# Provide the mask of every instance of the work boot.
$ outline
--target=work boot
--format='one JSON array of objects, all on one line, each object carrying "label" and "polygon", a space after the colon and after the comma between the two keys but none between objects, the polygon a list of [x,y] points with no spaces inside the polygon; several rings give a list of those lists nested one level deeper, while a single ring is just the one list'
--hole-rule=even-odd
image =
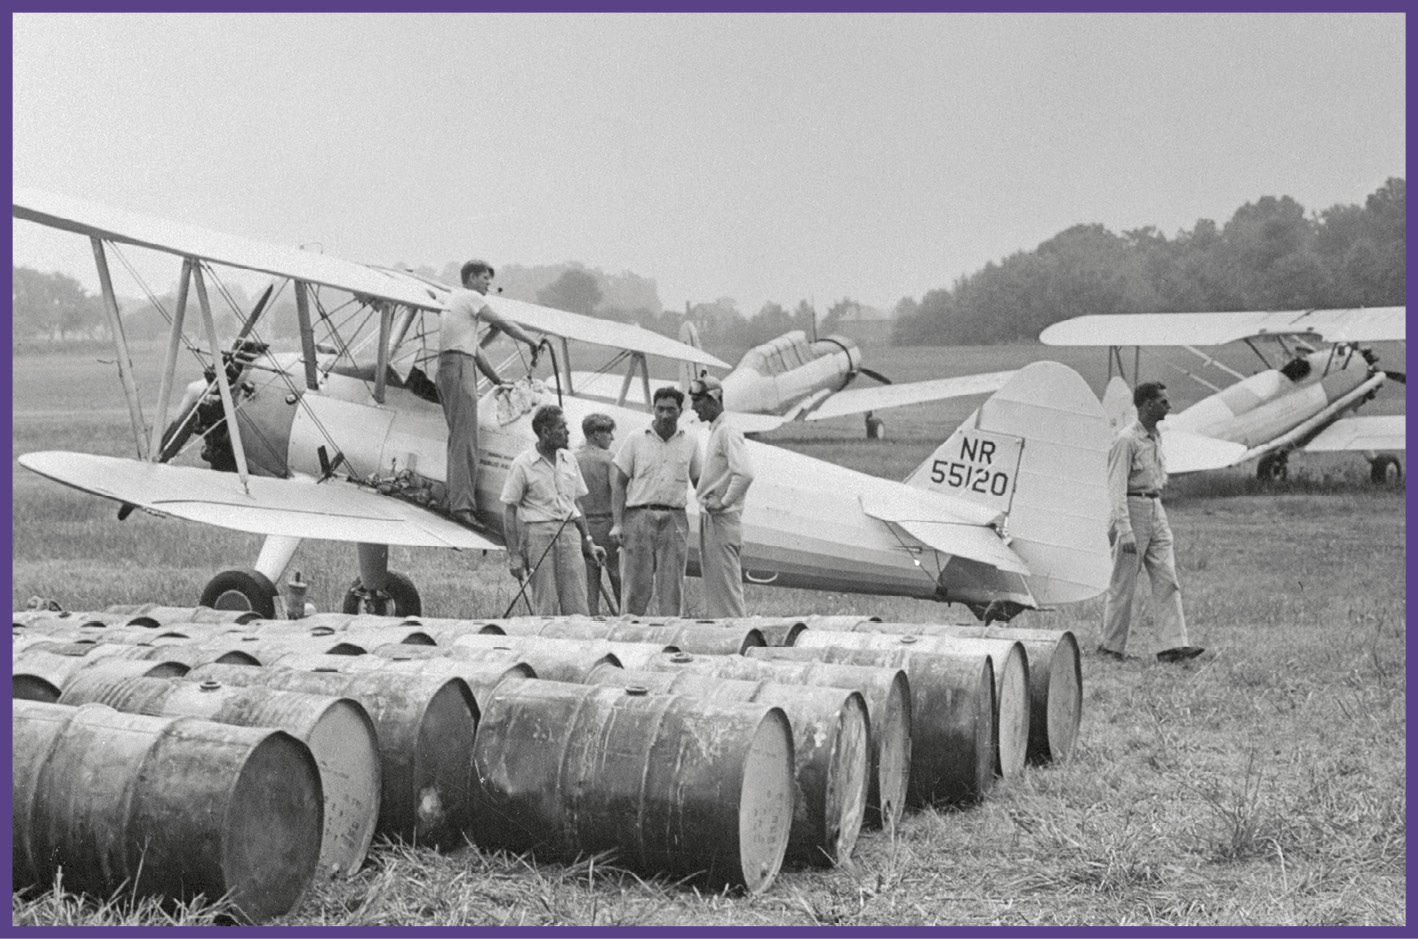
[{"label": "work boot", "polygon": [[1200,655],[1205,651],[1204,647],[1185,646],[1164,650],[1156,654],[1158,662],[1169,663],[1181,662],[1192,659]]}]

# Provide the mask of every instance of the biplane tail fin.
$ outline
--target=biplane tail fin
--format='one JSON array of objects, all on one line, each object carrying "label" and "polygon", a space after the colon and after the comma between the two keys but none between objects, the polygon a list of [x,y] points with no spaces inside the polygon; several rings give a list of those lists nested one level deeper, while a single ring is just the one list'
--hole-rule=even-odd
[{"label": "biplane tail fin", "polygon": [[1116,431],[1128,425],[1137,418],[1137,410],[1132,401],[1132,391],[1124,380],[1118,376],[1113,376],[1106,386],[1102,400],[1102,405],[1111,427]]},{"label": "biplane tail fin", "polygon": [[[697,328],[693,322],[686,320],[681,325],[679,338],[681,342],[697,349],[703,348]],[[682,360],[679,364],[679,374],[681,388],[688,389],[690,381],[699,377],[699,364]]]},{"label": "biplane tail fin", "polygon": [[1095,596],[1107,587],[1112,563],[1106,535],[1110,507],[1107,492],[1107,456],[1113,433],[1102,405],[1081,376],[1065,365],[1048,361],[1029,364],[986,401],[942,445],[904,480],[907,485],[937,492],[999,510],[1001,529],[1010,548],[1028,564],[1027,587],[1039,605],[1072,602]]}]

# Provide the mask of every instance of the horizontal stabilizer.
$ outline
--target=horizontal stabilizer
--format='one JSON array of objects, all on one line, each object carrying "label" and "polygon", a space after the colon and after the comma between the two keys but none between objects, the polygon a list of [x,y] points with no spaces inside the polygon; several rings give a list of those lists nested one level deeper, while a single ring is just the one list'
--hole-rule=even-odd
[{"label": "horizontal stabilizer", "polygon": [[1406,451],[1406,418],[1401,415],[1376,415],[1372,416],[1353,416],[1337,420],[1302,448],[1308,452],[1351,451]]},{"label": "horizontal stabilizer", "polygon": [[907,383],[848,389],[835,393],[820,406],[806,415],[804,419],[814,421],[863,412],[904,406],[955,397],[986,394],[999,390],[1016,373],[1012,370]]},{"label": "horizontal stabilizer", "polygon": [[1176,475],[1226,468],[1243,461],[1249,451],[1245,445],[1178,429],[1168,428],[1165,421],[1161,422],[1163,458],[1167,474]]},{"label": "horizontal stabilizer", "polygon": [[925,545],[946,554],[971,559],[1010,573],[1029,574],[1028,566],[1006,544],[991,525],[1002,520],[999,512],[933,492],[900,488],[896,489],[864,492],[858,498],[866,515],[897,527]]},{"label": "horizontal stabilizer", "polygon": [[284,479],[250,476],[248,494],[236,475],[198,468],[151,463],[123,458],[66,452],[48,451],[22,455],[18,463],[35,473],[72,487],[156,513],[250,533],[349,542],[464,549],[502,550],[502,545],[424,508],[343,480],[331,479],[320,484],[309,478]]}]

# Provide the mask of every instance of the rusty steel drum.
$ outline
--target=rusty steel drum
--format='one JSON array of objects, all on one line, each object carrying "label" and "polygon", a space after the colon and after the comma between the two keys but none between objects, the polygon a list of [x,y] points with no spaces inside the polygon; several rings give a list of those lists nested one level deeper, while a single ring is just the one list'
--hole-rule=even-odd
[{"label": "rusty steel drum", "polygon": [[228,635],[206,640],[199,640],[190,644],[192,648],[220,654],[239,653],[253,658],[261,665],[270,665],[282,656],[296,653],[307,654],[361,655],[369,652],[366,648],[343,640],[339,635],[286,637],[248,635]]},{"label": "rusty steel drum", "polygon": [[[798,633],[807,628],[803,618],[754,616],[713,619],[661,616],[624,616],[613,621],[643,625],[680,627],[698,627],[721,630],[728,632],[753,631],[764,640],[762,645],[773,646],[787,646]],[[731,652],[742,654],[745,648],[759,646],[755,641],[738,650],[692,647],[692,644],[678,643],[683,651],[695,654],[725,654]]]},{"label": "rusty steel drum", "polygon": [[911,634],[899,635],[854,632],[842,633],[819,629],[799,635],[797,647],[814,648],[832,645],[886,650],[903,649],[940,654],[987,655],[993,668],[994,697],[992,708],[996,741],[996,772],[1005,778],[1022,774],[1026,765],[1030,726],[1029,664],[1023,645],[1013,640]]},{"label": "rusty steel drum", "polygon": [[[873,826],[893,828],[899,821],[906,805],[913,743],[910,687],[905,672],[900,669],[862,667],[822,663],[799,650],[768,647],[748,649],[747,656],[698,656],[682,652],[661,655],[651,662],[651,670],[670,672],[693,672],[725,679],[775,682],[818,687],[843,687],[858,691],[864,698],[869,717],[870,747],[867,823]],[[797,661],[779,660],[778,653],[800,656]]]},{"label": "rusty steel drum", "polygon": [[122,713],[102,705],[69,706],[16,700],[12,720],[13,886],[52,886],[61,867],[63,887],[107,899],[117,893],[215,899],[227,894],[243,917],[255,923],[290,912],[300,900],[316,873],[322,829],[322,791],[319,771],[308,747],[284,731],[230,726],[189,717],[160,717]]},{"label": "rusty steel drum", "polygon": [[153,627],[182,623],[221,624],[245,624],[259,619],[259,614],[251,611],[219,610],[208,607],[173,607],[156,604],[116,605],[105,608],[104,615],[127,617],[122,621],[127,625]]},{"label": "rusty steel drum", "polygon": [[400,656],[395,646],[389,657],[378,656],[292,655],[280,658],[276,664],[283,667],[307,671],[332,671],[349,673],[375,671],[461,679],[466,682],[478,706],[479,713],[486,708],[489,695],[501,682],[511,678],[536,678],[536,674],[531,666],[514,658],[485,660],[481,661],[447,656]]},{"label": "rusty steel drum", "polygon": [[465,682],[455,679],[372,672],[364,673],[306,672],[287,668],[208,665],[193,669],[188,676],[194,680],[214,680],[231,685],[253,685],[352,699],[362,705],[374,723],[381,763],[381,787],[377,833],[415,843],[446,847],[460,845],[470,812],[469,774],[473,739],[477,721],[477,706]]},{"label": "rusty steel drum", "polygon": [[727,703],[677,695],[656,695],[534,679],[513,679],[499,685],[482,720],[474,753],[477,804],[473,822],[474,841],[483,848],[545,851],[565,858],[611,850],[619,863],[643,873],[704,874],[715,884],[735,884],[755,894],[766,890],[779,871],[786,852],[793,814],[793,739],[789,721],[780,708],[751,703]]},{"label": "rusty steel drum", "polygon": [[584,683],[584,679],[595,669],[603,666],[622,667],[619,659],[611,653],[588,655],[584,649],[540,646],[534,649],[514,648],[507,644],[486,647],[452,646],[416,647],[393,645],[378,647],[370,651],[372,655],[392,660],[447,659],[481,663],[524,663],[531,667],[537,678],[574,683]]},{"label": "rusty steel drum", "polygon": [[697,654],[741,654],[746,648],[766,646],[767,642],[759,630],[752,627],[729,628],[711,625],[716,621],[680,621],[662,624],[621,620],[609,621],[587,617],[525,618],[500,621],[505,634],[511,636],[555,638],[585,641],[603,640],[617,642],[651,643]]},{"label": "rusty steel drum", "polygon": [[112,655],[94,650],[99,654],[70,654],[40,650],[28,650],[12,660],[12,698],[55,703],[77,675],[87,671],[97,671],[109,676],[139,676],[165,678],[181,677],[188,672],[188,665],[168,660],[149,660],[144,657],[152,650],[136,646],[110,646]]},{"label": "rusty steel drum", "polygon": [[587,683],[624,689],[643,688],[654,694],[679,694],[716,700],[761,703],[781,708],[788,718],[793,732],[796,796],[787,856],[814,864],[838,864],[849,860],[864,820],[869,774],[869,722],[865,702],[858,691],[844,688],[811,687],[765,681],[723,679],[691,672],[653,672],[606,668],[594,672]]},{"label": "rusty steel drum", "polygon": [[70,705],[103,704],[124,712],[163,716],[188,716],[235,726],[277,728],[307,744],[319,768],[323,794],[323,830],[318,869],[323,876],[350,876],[361,866],[374,835],[380,797],[380,766],[375,727],[363,707],[351,699],[278,690],[260,686],[234,687],[211,679],[199,682],[161,678],[114,676],[92,669],[74,676],[57,703]]},{"label": "rusty steel drum", "polygon": [[994,785],[997,747],[994,718],[993,668],[988,656],[974,655],[951,656],[898,650],[856,649],[844,646],[796,647],[788,649],[753,650],[753,655],[817,660],[837,664],[898,668],[907,673],[911,696],[911,761],[908,800],[912,805],[930,805],[938,802],[964,804],[980,801]]},{"label": "rusty steel drum", "polygon": [[[674,644],[619,642],[604,640],[581,640],[509,635],[464,635],[455,640],[449,648],[485,649],[492,648],[510,648],[525,656],[531,656],[543,651],[567,655],[586,663],[610,655],[624,668],[639,668],[659,654],[666,651],[678,651]],[[549,674],[532,658],[526,658],[543,678],[550,678]]]},{"label": "rusty steel drum", "polygon": [[438,645],[448,645],[461,635],[503,635],[503,627],[492,621],[477,619],[420,618],[417,624],[421,630],[433,637]]},{"label": "rusty steel drum", "polygon": [[1072,631],[977,625],[862,622],[852,631],[1000,639],[1019,641],[1027,654],[1030,704],[1029,738],[1027,757],[1032,764],[1066,760],[1073,750],[1081,722],[1082,700],[1082,675],[1078,643]]}]

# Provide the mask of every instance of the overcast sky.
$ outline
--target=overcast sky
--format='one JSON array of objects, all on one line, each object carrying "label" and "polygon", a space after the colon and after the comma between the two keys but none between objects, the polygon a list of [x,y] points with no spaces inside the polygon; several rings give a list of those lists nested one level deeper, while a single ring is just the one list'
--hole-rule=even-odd
[{"label": "overcast sky", "polygon": [[[15,14],[14,19],[14,184],[36,187],[280,244],[312,243],[349,260],[434,265],[481,255],[500,265],[568,262],[654,278],[666,308],[732,296],[743,313],[809,298],[823,308],[844,296],[887,309],[1080,223],[1100,223],[1115,232],[1153,225],[1169,236],[1267,195],[1290,195],[1311,211],[1362,201],[1388,178],[1405,175],[1405,46],[1402,14],[544,14]],[[13,221],[15,264],[70,273],[95,290],[92,255],[84,239]],[[177,279],[177,262],[166,261],[153,287],[165,290]]]}]

